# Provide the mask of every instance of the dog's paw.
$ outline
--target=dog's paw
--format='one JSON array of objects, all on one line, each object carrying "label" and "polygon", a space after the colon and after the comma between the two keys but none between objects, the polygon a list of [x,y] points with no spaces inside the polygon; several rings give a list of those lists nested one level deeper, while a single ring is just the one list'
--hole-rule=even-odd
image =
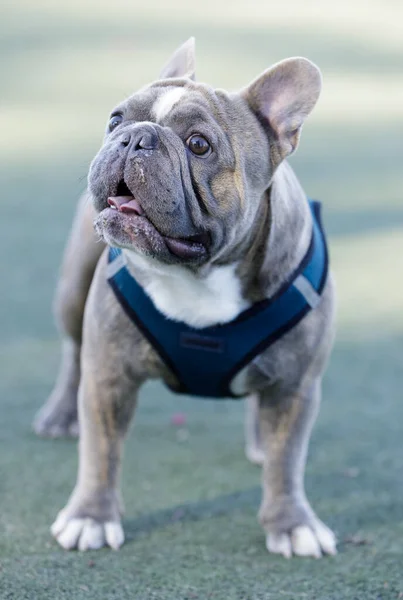
[{"label": "dog's paw", "polygon": [[246,445],[245,449],[245,453],[246,457],[249,461],[250,462],[255,465],[262,466],[264,461],[264,453],[262,449],[256,446],[250,446]]},{"label": "dog's paw", "polygon": [[124,543],[124,535],[121,523],[121,516],[123,509],[118,493],[113,489],[93,492],[77,487],[73,492],[68,503],[64,509],[60,511],[51,528],[51,532],[61,546],[67,550],[77,549],[81,551],[95,550],[107,545],[116,550]]},{"label": "dog's paw", "polygon": [[52,534],[63,548],[67,550],[78,549],[79,551],[96,550],[104,546],[108,546],[117,551],[122,545],[124,541],[124,533],[120,521],[111,521],[101,522],[89,517],[85,518],[79,518],[69,517],[67,510],[62,510],[53,524],[51,530]]},{"label": "dog's paw", "polygon": [[309,525],[303,524],[295,527],[290,531],[281,533],[268,531],[266,538],[266,546],[269,552],[283,555],[285,558],[289,558],[293,555],[304,557],[309,557],[320,558],[323,554],[334,555],[337,553],[336,544],[336,538],[333,532],[323,523],[319,519],[315,518]]},{"label": "dog's paw", "polygon": [[38,436],[50,438],[73,437],[77,437],[79,434],[79,427],[76,411],[63,411],[57,404],[49,402],[42,407],[35,418],[32,426],[34,431]]}]

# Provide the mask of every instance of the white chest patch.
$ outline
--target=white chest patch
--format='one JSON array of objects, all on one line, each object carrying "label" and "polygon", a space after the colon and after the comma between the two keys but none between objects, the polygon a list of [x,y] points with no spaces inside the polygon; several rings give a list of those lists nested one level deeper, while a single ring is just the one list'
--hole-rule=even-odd
[{"label": "white chest patch", "polygon": [[181,87],[177,87],[173,88],[168,88],[156,101],[152,109],[152,113],[156,121],[161,121],[165,117],[166,117],[173,107],[180,99],[185,93],[185,89]]},{"label": "white chest patch", "polygon": [[181,267],[176,265],[168,266],[161,265],[153,260],[124,249],[127,260],[136,268],[140,269],[146,276],[145,292],[149,295],[155,305],[164,315],[173,320],[181,321],[195,328],[201,328],[231,321],[241,312],[249,307],[249,303],[242,297],[240,281],[235,272],[235,265],[216,267],[205,277],[201,278]]}]

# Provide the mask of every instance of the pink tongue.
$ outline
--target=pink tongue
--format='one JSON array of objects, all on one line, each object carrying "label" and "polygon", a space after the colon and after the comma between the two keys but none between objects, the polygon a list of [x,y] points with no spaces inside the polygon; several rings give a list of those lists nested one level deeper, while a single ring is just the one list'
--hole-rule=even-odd
[{"label": "pink tongue", "polygon": [[119,212],[130,213],[140,215],[144,214],[144,212],[138,201],[132,196],[116,196],[114,197],[109,197],[107,201],[108,201],[109,206],[116,208]]}]

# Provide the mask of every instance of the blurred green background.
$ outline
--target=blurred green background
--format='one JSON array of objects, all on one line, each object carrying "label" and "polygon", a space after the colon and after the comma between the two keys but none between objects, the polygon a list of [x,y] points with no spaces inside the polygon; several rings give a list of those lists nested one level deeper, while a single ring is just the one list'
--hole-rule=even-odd
[{"label": "blurred green background", "polygon": [[[347,599],[378,600],[403,598],[403,196],[403,3],[396,0],[360,0],[271,2],[267,1],[141,2],[134,0],[19,0],[2,3],[0,18],[1,75],[0,142],[1,209],[0,228],[0,599],[153,599],[164,600]],[[243,455],[242,403],[201,401],[173,396],[155,383],[144,388],[134,429],[127,444],[124,478],[127,542],[121,552],[65,553],[50,538],[48,527],[73,487],[77,463],[75,442],[38,440],[30,431],[30,422],[52,387],[58,362],[59,343],[51,315],[51,301],[63,247],[78,195],[84,189],[88,164],[99,147],[109,110],[123,97],[155,78],[172,51],[192,34],[197,38],[198,79],[236,90],[276,60],[300,54],[318,63],[324,74],[324,90],[320,102],[305,126],[300,147],[292,162],[308,194],[323,201],[339,295],[337,343],[325,382],[324,401],[311,444],[307,473],[307,492],[318,514],[339,534],[339,556],[324,560],[294,559],[289,561],[267,554],[255,514],[259,503],[259,470],[249,465]],[[178,410],[187,412],[188,426],[179,431],[170,425],[170,415]]]}]

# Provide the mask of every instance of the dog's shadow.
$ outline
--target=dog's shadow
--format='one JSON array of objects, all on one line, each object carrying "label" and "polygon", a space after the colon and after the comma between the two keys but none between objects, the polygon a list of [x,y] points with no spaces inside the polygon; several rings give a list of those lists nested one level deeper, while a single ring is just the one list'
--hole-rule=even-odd
[{"label": "dog's shadow", "polygon": [[142,515],[133,519],[125,519],[124,523],[126,540],[131,541],[142,534],[147,534],[164,527],[179,522],[184,523],[198,521],[215,517],[231,513],[242,509],[252,509],[255,513],[260,502],[261,488],[257,486],[252,488],[220,496],[213,499],[192,503],[178,505],[168,509],[164,509],[151,513]]},{"label": "dog's shadow", "polygon": [[[256,515],[261,497],[261,486],[256,486],[251,488],[219,496],[214,499],[191,503],[181,504],[167,509],[163,509],[134,518],[124,519],[125,537],[127,542],[132,542],[137,538],[178,522],[185,523],[200,521],[234,513],[238,511],[250,512]],[[349,539],[358,532],[370,531],[375,527],[384,525],[392,519],[395,524],[401,523],[403,516],[403,506],[399,498],[395,497],[389,499],[381,508],[375,496],[369,503],[368,510],[364,511],[358,505],[352,506],[344,511],[322,516],[329,520],[329,524],[335,531],[339,539],[338,549],[349,543]]]}]

